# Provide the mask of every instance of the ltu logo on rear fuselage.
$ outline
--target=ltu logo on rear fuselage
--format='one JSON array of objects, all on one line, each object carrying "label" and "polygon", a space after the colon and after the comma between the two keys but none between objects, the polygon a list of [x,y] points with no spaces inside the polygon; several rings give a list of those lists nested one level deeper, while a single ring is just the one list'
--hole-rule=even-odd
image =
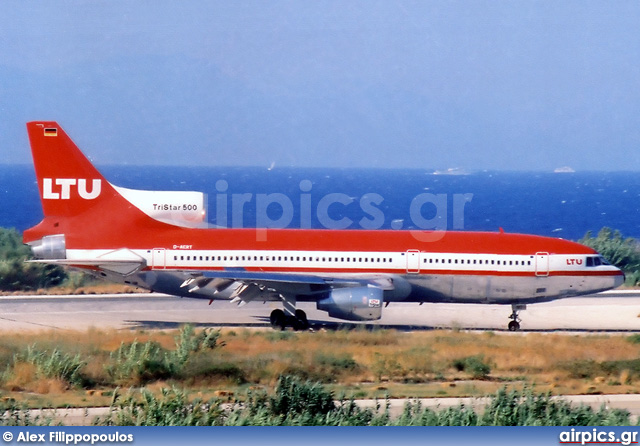
[{"label": "ltu logo on rear fuselage", "polygon": [[[43,199],[70,199],[72,194],[72,189],[76,189],[79,197],[83,199],[89,200],[97,198],[101,192],[101,179],[92,179],[91,190],[87,191],[87,182],[90,180],[84,179],[58,178],[56,179],[48,178],[43,178]],[[54,192],[54,184],[56,189]]]}]

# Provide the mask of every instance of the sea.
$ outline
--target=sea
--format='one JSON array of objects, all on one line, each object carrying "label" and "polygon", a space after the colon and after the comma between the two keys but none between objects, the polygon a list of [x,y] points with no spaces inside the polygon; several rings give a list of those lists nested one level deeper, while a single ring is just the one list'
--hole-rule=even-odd
[{"label": "sea", "polygon": [[[441,172],[419,169],[353,169],[262,167],[203,167],[113,166],[100,166],[101,173],[113,184],[131,189],[204,192],[208,203],[206,221],[211,227],[261,227],[375,229],[435,229],[479,231],[503,231],[511,233],[526,233],[577,240],[590,231],[595,235],[603,227],[617,229],[626,237],[640,238],[640,174],[632,172],[510,172],[498,171],[462,172],[456,170]],[[0,165],[0,226],[23,230],[38,223],[43,218],[33,166],[28,165]]]}]

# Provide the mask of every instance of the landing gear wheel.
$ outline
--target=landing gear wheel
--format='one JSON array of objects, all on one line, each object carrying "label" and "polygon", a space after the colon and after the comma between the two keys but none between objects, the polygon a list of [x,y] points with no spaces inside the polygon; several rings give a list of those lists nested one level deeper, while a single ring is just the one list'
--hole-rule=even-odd
[{"label": "landing gear wheel", "polygon": [[287,318],[283,310],[277,309],[271,312],[270,317],[270,322],[273,328],[276,329],[285,330],[287,323]]},{"label": "landing gear wheel", "polygon": [[297,330],[304,330],[308,329],[310,325],[307,318],[306,314],[303,310],[297,309],[295,312],[295,319],[296,323],[294,327]]},{"label": "landing gear wheel", "polygon": [[508,325],[508,331],[516,331],[520,330],[520,324],[521,320],[518,315],[518,311],[526,310],[526,304],[512,304],[512,313],[509,317],[511,320]]}]

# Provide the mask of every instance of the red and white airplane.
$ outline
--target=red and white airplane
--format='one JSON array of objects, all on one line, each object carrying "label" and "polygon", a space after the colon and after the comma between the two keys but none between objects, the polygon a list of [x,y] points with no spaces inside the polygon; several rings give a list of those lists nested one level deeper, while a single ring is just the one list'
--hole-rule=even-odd
[{"label": "red and white airplane", "polygon": [[44,215],[43,221],[24,232],[24,242],[31,246],[36,261],[77,268],[109,280],[183,297],[226,300],[240,305],[257,299],[281,301],[284,309],[273,310],[269,318],[275,327],[306,328],[308,323],[305,313],[296,307],[296,301],[316,301],[318,309],[328,312],[329,316],[350,321],[377,320],[381,318],[382,306],[392,302],[450,302],[512,305],[508,329],[520,329],[518,314],[527,304],[609,290],[622,284],[625,276],[618,268],[610,265],[593,249],[570,241],[531,235],[478,232],[425,232],[385,230],[268,229],[265,236],[264,229],[204,229],[193,225],[203,220],[204,195],[196,192],[161,192],[126,189],[112,185],[101,175],[56,122],[32,122],[27,125]]}]

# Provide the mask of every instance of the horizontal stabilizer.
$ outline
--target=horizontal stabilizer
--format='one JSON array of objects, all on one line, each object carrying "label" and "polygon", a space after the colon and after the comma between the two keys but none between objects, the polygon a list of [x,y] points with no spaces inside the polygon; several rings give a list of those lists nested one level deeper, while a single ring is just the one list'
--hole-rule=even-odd
[{"label": "horizontal stabilizer", "polygon": [[146,262],[143,258],[131,251],[126,249],[121,249],[106,253],[96,258],[86,259],[59,259],[31,260],[28,262],[37,263],[53,264],[63,266],[83,268],[91,268],[103,270],[115,273],[120,275],[127,276],[140,270],[146,266]]}]

